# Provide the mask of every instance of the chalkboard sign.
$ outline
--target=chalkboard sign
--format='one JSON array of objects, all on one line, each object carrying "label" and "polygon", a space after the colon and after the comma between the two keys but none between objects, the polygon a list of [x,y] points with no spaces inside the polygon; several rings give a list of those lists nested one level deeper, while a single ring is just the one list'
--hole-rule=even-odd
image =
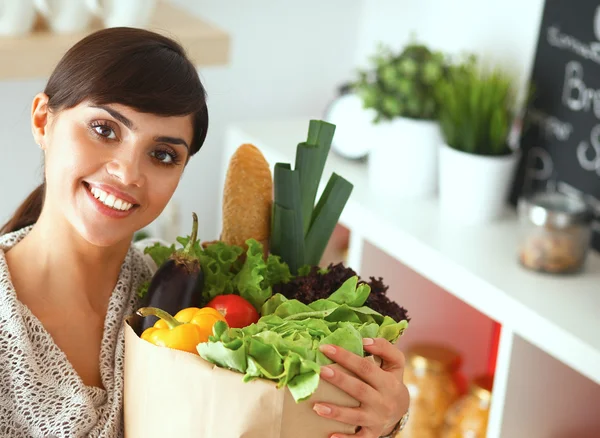
[{"label": "chalkboard sign", "polygon": [[595,213],[593,247],[600,252],[600,2],[596,0],[546,0],[543,13],[531,79],[535,93],[524,117],[521,144],[522,155],[511,197],[513,204],[520,194],[540,190],[552,190],[584,197]]}]

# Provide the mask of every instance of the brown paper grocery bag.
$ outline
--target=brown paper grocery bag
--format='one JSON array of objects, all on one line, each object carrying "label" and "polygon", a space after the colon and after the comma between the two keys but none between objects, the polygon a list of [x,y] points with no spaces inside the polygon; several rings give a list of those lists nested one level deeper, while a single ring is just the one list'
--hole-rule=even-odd
[{"label": "brown paper grocery bag", "polygon": [[258,379],[244,383],[242,374],[218,367],[191,353],[156,346],[139,338],[132,326],[136,326],[133,316],[125,323],[125,356],[124,421],[126,438],[243,438],[326,438],[335,432],[351,434],[355,431],[352,426],[318,416],[311,408],[317,401],[355,407],[359,405],[358,401],[322,379],[314,395],[304,402],[296,403],[287,388],[277,389],[275,383],[264,379]]}]

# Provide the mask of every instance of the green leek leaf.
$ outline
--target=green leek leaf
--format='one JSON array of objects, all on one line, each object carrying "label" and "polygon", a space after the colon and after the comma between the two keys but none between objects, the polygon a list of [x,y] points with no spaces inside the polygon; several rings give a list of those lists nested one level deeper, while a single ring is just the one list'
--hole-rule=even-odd
[{"label": "green leek leaf", "polygon": [[305,262],[311,265],[318,265],[321,259],[330,238],[338,222],[344,207],[348,200],[353,189],[353,185],[337,174],[333,173],[314,211],[310,228],[305,240],[304,250]]}]

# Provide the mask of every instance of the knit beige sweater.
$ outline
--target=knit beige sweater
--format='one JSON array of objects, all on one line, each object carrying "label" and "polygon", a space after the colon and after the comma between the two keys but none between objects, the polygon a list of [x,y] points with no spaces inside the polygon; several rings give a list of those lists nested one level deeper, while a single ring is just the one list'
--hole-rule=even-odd
[{"label": "knit beige sweater", "polygon": [[86,386],[65,356],[39,321],[26,306],[19,301],[11,281],[4,253],[25,236],[32,227],[28,227],[18,231],[0,236],[0,436],[26,438],[73,437],[123,437],[123,378],[124,344],[123,319],[135,310],[137,303],[136,292],[140,284],[150,277],[152,270],[146,258],[138,248],[132,245],[123,263],[118,280],[109,302],[101,346],[100,369],[104,389]]}]

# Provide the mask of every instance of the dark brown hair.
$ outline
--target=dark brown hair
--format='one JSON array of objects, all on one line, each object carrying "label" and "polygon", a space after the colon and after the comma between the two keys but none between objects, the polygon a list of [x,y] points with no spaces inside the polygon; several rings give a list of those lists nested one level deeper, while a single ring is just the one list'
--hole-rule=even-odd
[{"label": "dark brown hair", "polygon": [[[99,105],[117,103],[131,107],[141,112],[165,116],[181,116],[193,114],[194,134],[189,155],[195,154],[205,141],[208,125],[208,116],[205,90],[194,66],[179,43],[162,35],[150,31],[134,28],[116,27],[101,30],[87,36],[72,47],[59,62],[49,79],[44,92],[49,97],[48,110],[54,112],[71,108],[87,100]],[[12,232],[36,222],[41,212],[45,194],[45,182],[32,192],[0,231],[0,233]]]}]

